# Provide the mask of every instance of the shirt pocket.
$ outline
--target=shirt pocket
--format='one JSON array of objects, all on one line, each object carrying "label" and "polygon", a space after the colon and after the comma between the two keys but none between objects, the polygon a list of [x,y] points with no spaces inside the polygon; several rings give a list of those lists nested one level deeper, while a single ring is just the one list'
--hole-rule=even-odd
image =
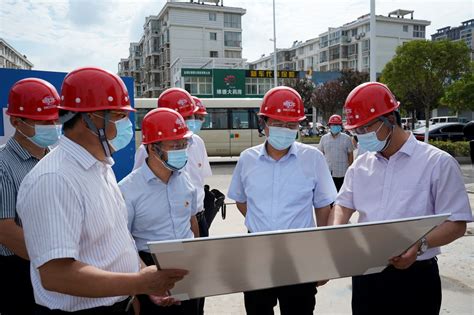
[{"label": "shirt pocket", "polygon": [[427,215],[428,201],[429,190],[427,186],[422,184],[413,184],[411,185],[405,185],[399,189],[396,190],[398,191],[393,197],[393,201],[391,207],[387,208],[388,213],[394,213],[387,219],[393,219],[413,217]]}]

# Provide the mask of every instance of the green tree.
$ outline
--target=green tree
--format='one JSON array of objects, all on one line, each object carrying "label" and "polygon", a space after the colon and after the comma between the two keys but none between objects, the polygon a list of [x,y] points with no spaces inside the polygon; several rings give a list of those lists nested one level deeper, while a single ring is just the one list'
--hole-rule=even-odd
[{"label": "green tree", "polygon": [[338,80],[341,84],[344,101],[352,90],[356,87],[361,84],[369,81],[369,74],[366,72],[362,72],[350,70],[345,70],[341,71],[341,76]]},{"label": "green tree", "polygon": [[288,86],[294,89],[301,95],[305,108],[310,109],[311,109],[313,105],[312,102],[312,97],[315,87],[314,83],[310,80],[306,78],[305,78],[295,81],[294,83],[288,84]]},{"label": "green tree", "polygon": [[327,122],[330,116],[336,113],[340,113],[344,104],[345,100],[344,94],[344,90],[341,84],[338,80],[331,80],[333,81],[328,81],[323,84],[316,87],[314,91],[312,99],[316,107],[322,112],[323,120]]},{"label": "green tree", "polygon": [[429,126],[430,111],[438,106],[445,90],[453,80],[459,79],[462,74],[469,70],[469,49],[464,42],[436,41],[415,40],[407,43],[397,48],[395,57],[386,65],[382,72],[381,81],[387,84],[392,91],[402,103],[400,104],[406,109],[424,111],[427,124]]},{"label": "green tree", "polygon": [[474,110],[474,62],[471,62],[471,66],[469,70],[458,80],[454,82],[447,88],[444,96],[442,97],[441,102],[442,104],[447,106],[454,111],[458,112],[464,110]]}]

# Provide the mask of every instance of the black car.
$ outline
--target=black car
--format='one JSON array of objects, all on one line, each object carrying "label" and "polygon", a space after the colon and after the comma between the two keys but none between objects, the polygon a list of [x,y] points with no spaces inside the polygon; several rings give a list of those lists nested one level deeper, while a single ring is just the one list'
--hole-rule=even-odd
[{"label": "black car", "polygon": [[[429,126],[429,140],[454,141],[462,141],[466,140],[463,130],[465,123],[437,123]],[[424,141],[425,131],[425,127],[423,127],[413,131],[414,136],[420,141]]]}]

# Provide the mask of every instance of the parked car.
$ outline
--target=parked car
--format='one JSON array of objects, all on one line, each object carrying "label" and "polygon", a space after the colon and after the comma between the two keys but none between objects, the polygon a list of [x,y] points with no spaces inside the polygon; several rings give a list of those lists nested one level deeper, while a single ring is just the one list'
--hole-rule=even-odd
[{"label": "parked car", "polygon": [[426,120],[418,120],[415,124],[415,129],[422,128],[420,127],[425,127],[426,125]]},{"label": "parked car", "polygon": [[434,117],[430,118],[430,124],[447,123],[456,123],[454,122],[463,123],[467,123],[468,121],[466,118],[454,116],[442,116],[438,117]]},{"label": "parked car", "polygon": [[[437,140],[448,141],[446,140],[455,141],[461,141],[466,140],[465,136],[463,132],[463,129],[465,125],[464,123],[437,123],[429,126],[429,139],[433,140]],[[421,127],[413,131],[415,138],[421,141],[424,141],[425,131],[425,127]]]}]

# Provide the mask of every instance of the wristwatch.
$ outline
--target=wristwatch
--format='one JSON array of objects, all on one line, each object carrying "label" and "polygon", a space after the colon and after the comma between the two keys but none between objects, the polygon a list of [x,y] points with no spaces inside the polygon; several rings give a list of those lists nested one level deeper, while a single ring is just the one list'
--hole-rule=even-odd
[{"label": "wristwatch", "polygon": [[420,256],[426,252],[428,248],[428,244],[426,238],[424,237],[422,237],[420,241],[420,245],[418,249],[417,256]]}]

